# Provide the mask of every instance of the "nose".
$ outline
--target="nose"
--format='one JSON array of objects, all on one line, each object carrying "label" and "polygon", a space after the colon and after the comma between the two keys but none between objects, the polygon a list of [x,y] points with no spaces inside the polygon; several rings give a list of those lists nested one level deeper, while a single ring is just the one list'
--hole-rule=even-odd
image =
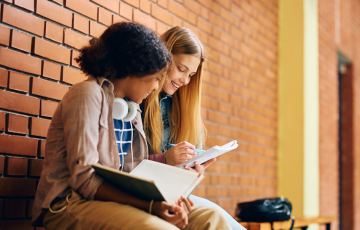
[{"label": "nose", "polygon": [[186,77],[182,77],[180,80],[180,81],[183,85],[187,85],[190,81],[190,77],[188,76],[184,76]]}]

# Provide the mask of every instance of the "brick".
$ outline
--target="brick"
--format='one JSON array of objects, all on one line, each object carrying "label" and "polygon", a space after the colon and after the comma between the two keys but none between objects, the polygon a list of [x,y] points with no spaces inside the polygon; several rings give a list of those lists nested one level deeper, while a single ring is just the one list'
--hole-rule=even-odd
[{"label": "brick", "polygon": [[65,29],[65,32],[64,36],[65,36],[64,40],[64,44],[68,45],[77,49],[81,49],[84,45],[85,46],[89,45],[90,38],[75,32],[68,29]]},{"label": "brick", "polygon": [[18,155],[27,156],[37,156],[38,141],[35,139],[20,136],[0,135],[0,151],[1,153]]},{"label": "brick", "polygon": [[6,175],[21,176],[27,175],[28,158],[14,157],[8,157],[6,158],[6,162],[7,168],[6,166],[5,173]]},{"label": "brick", "polygon": [[45,157],[45,152],[46,140],[40,140],[39,149],[39,157]]},{"label": "brick", "polygon": [[51,120],[44,119],[40,118],[31,117],[30,120],[30,135],[45,137],[46,137],[48,131],[49,125],[50,127]]},{"label": "brick", "polygon": [[119,14],[119,1],[117,0],[90,0],[112,11],[117,14]]},{"label": "brick", "polygon": [[158,21],[156,21],[156,23],[157,27],[156,25],[157,30],[156,32],[161,35],[162,34],[168,30],[169,28],[167,25]]},{"label": "brick", "polygon": [[36,34],[40,36],[43,36],[44,32],[44,20],[41,19],[33,15],[27,13],[23,11],[12,7],[7,5],[3,5],[2,23],[3,22],[9,24],[16,27],[32,33]]},{"label": "brick", "polygon": [[4,217],[7,218],[18,218],[25,217],[26,204],[26,200],[24,199],[5,199],[4,202]]},{"label": "brick", "polygon": [[14,0],[14,4],[18,6],[33,12],[34,10],[34,0]]},{"label": "brick", "polygon": [[32,44],[32,36],[29,35],[18,31],[16,30],[12,30],[12,35],[11,46],[18,49],[28,52],[31,52]]},{"label": "brick", "polygon": [[65,6],[77,12],[94,20],[97,20],[97,14],[98,10],[97,9],[98,7],[94,4],[93,3],[88,1],[89,0],[66,0],[65,2]]},{"label": "brick", "polygon": [[228,0],[214,0],[217,2],[222,5],[227,9],[230,9],[231,2]]},{"label": "brick", "polygon": [[50,0],[57,3],[58,4],[63,5],[63,0]]},{"label": "brick", "polygon": [[29,81],[30,77],[26,75],[19,73],[11,71],[10,70],[9,81],[9,88],[12,89],[24,92],[29,92]]},{"label": "brick", "polygon": [[20,230],[18,229],[27,230],[32,230],[35,228],[31,226],[31,220],[0,220],[0,226],[2,226],[2,230]]},{"label": "brick", "polygon": [[212,27],[210,23],[205,20],[201,18],[198,18],[197,22],[197,26],[201,29],[210,34],[211,32],[211,27]]},{"label": "brick", "polygon": [[34,203],[34,199],[28,199],[27,202],[27,209],[26,216],[28,217],[32,217],[32,211]]},{"label": "brick", "polygon": [[115,23],[122,22],[126,22],[130,20],[123,18],[116,15],[112,15],[112,21],[113,25]]},{"label": "brick", "polygon": [[86,34],[89,34],[89,20],[86,18],[77,14],[74,14],[73,25],[73,27],[74,29]]},{"label": "brick", "polygon": [[84,73],[79,70],[72,68],[64,66],[63,68],[63,72],[62,81],[71,84],[75,84],[79,82],[81,82],[87,79],[87,77]]},{"label": "brick", "polygon": [[0,110],[0,131],[5,131],[5,126],[6,114],[5,112],[1,112]]},{"label": "brick", "polygon": [[96,37],[100,37],[101,35],[107,28],[108,27],[104,26],[103,25],[93,21],[91,21],[90,24],[90,36]]},{"label": "brick", "polygon": [[41,159],[29,159],[29,176],[38,176],[38,178],[41,174],[42,169],[43,165],[43,160]]},{"label": "brick", "polygon": [[156,21],[151,17],[144,13],[139,11],[140,10],[134,10],[133,13],[133,18],[134,22],[136,22],[144,25],[148,27],[154,31],[156,31]]},{"label": "brick", "polygon": [[22,71],[39,75],[41,74],[41,59],[27,55],[2,47],[0,47],[0,64],[4,66]]},{"label": "brick", "polygon": [[42,74],[42,76],[56,80],[60,80],[61,74],[61,65],[56,64],[52,62],[44,60]]},{"label": "brick", "polygon": [[125,2],[137,8],[141,7],[140,6],[140,1],[138,0],[122,0]]},{"label": "brick", "polygon": [[43,57],[51,59],[55,61],[63,63],[69,65],[70,63],[70,59],[71,53],[70,55],[71,50],[67,48],[58,45],[40,38],[36,37],[34,41],[34,54],[36,54]]},{"label": "brick", "polygon": [[169,3],[168,10],[181,18],[185,20],[187,20],[188,16],[188,10],[186,8],[179,4],[171,0],[169,0]]},{"label": "brick", "polygon": [[[13,178],[1,177],[0,180],[0,196],[35,196],[36,186],[36,179],[24,178]],[[23,228],[18,228],[21,229]]]},{"label": "brick", "polygon": [[40,104],[40,100],[39,99],[24,95],[16,93],[0,90],[0,98],[4,99],[0,101],[0,108],[19,112],[24,113],[36,115],[39,115]]},{"label": "brick", "polygon": [[45,100],[41,100],[41,110],[40,115],[43,116],[48,117],[52,117],[58,105],[58,102],[51,101]]},{"label": "brick", "polygon": [[24,134],[27,134],[28,132],[28,117],[13,114],[9,114],[8,117],[8,132]]},{"label": "brick", "polygon": [[68,86],[61,84],[38,78],[32,78],[32,94],[37,95],[44,97],[52,98],[57,100],[61,100],[62,98],[68,90],[69,88]]},{"label": "brick", "polygon": [[202,7],[199,3],[194,0],[184,0],[184,6],[191,11],[198,15],[202,14],[201,13],[201,7]]},{"label": "brick", "polygon": [[183,24],[183,23],[181,19],[175,16],[174,15],[173,20],[172,26],[174,27],[177,26],[181,26],[182,28]]},{"label": "brick", "polygon": [[[0,154],[0,175],[4,174],[5,160],[5,156],[1,156]],[[2,206],[0,203],[0,213],[2,209]],[[2,217],[1,213],[0,215],[0,219]]]},{"label": "brick", "polygon": [[157,0],[157,4],[162,7],[166,9],[168,8],[168,0]]},{"label": "brick", "polygon": [[197,21],[197,15],[189,11],[188,14],[188,21],[194,25],[196,25]]},{"label": "brick", "polygon": [[151,4],[149,0],[140,0],[140,10],[148,14],[152,13],[151,12]]},{"label": "brick", "polygon": [[0,40],[0,44],[2,44],[8,46],[9,46],[10,42],[10,35],[11,29],[2,25],[0,25],[0,35],[1,33]]},{"label": "brick", "polygon": [[105,25],[110,26],[112,23],[112,15],[109,11],[104,9],[100,7],[98,9],[98,22],[99,22]]},{"label": "brick", "polygon": [[56,42],[62,43],[63,41],[63,27],[60,26],[48,21],[46,21],[45,32],[45,37],[52,40]]},{"label": "brick", "polygon": [[2,87],[6,88],[8,85],[8,81],[9,71],[8,71],[4,69],[0,68],[0,87]]},{"label": "brick", "polygon": [[80,54],[81,53],[75,50],[72,50],[71,59],[71,65],[76,67],[79,68],[80,68],[79,64],[76,62],[75,58],[79,57]]},{"label": "brick", "polygon": [[127,19],[132,20],[133,18],[133,8],[129,5],[125,3],[122,3],[121,1],[120,6],[120,16],[121,16]]},{"label": "brick", "polygon": [[151,10],[151,15],[157,19],[169,25],[172,25],[173,16],[168,12],[162,8],[158,6],[154,5],[152,5]]}]

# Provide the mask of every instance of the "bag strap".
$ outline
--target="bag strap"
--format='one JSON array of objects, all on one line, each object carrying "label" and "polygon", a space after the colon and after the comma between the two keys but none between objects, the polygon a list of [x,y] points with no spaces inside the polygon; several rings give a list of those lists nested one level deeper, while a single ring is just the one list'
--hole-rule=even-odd
[{"label": "bag strap", "polygon": [[[291,217],[291,222],[292,220],[291,226],[289,230],[293,230],[294,222],[295,222],[295,218],[293,217]],[[274,230],[273,226],[273,222],[270,222],[271,228],[271,230]]]},{"label": "bag strap", "polygon": [[288,230],[293,230],[294,222],[295,222],[295,218],[293,217],[291,217],[292,222],[291,225],[290,229]]}]

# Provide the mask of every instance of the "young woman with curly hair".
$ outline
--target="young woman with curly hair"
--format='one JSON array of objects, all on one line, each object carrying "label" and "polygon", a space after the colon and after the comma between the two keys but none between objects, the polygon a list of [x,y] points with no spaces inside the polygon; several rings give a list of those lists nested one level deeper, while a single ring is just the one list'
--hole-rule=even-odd
[{"label": "young woman with curly hair", "polygon": [[[152,92],[158,89],[163,74],[167,71],[167,67],[171,62],[171,57],[163,43],[150,29],[135,23],[124,23],[113,24],[97,39],[93,39],[88,46],[81,49],[80,56],[77,60],[83,72],[89,76],[87,80],[71,87],[59,104],[53,116],[47,135],[44,164],[35,199],[32,215],[34,224],[42,224],[48,229],[176,229],[180,228],[195,229],[224,229],[228,227],[226,220],[215,210],[202,207],[189,210],[184,207],[188,205],[189,201],[182,198],[175,204],[169,204],[165,202],[151,202],[139,199],[109,184],[94,172],[91,165],[96,163],[129,172],[144,159],[148,158],[146,139],[142,126],[140,111],[138,105]],[[116,103],[124,103],[131,107],[130,111],[135,118],[117,114],[119,110]]]},{"label": "young woman with curly hair", "polygon": [[[171,53],[173,57],[173,64],[161,88],[151,95],[144,103],[144,127],[150,149],[150,159],[172,165],[177,165],[186,161],[196,155],[192,149],[196,147],[201,148],[202,142],[202,137],[206,136],[206,130],[202,122],[200,111],[202,77],[205,58],[204,49],[198,38],[188,29],[181,27],[174,27],[160,36]],[[219,206],[209,200],[192,195],[188,197],[193,201],[195,205],[204,205],[210,207],[215,207],[222,211],[228,221],[233,229],[244,229],[238,222]],[[188,167],[187,169],[201,173],[212,163],[216,160],[212,159],[201,165],[196,161],[194,169]],[[168,143],[178,143],[174,146],[169,148]]]}]

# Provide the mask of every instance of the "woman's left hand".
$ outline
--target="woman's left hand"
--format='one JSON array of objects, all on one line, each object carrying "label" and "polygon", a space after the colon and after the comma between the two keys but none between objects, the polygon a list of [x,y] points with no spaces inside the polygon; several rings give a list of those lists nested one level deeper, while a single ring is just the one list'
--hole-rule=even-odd
[{"label": "woman's left hand", "polygon": [[187,215],[189,214],[192,206],[194,206],[194,203],[191,199],[187,198],[183,197],[185,196],[181,196],[179,200],[178,200],[176,204],[180,206],[181,206],[181,202],[183,206],[185,211],[186,211]]},{"label": "woman's left hand", "polygon": [[192,168],[187,165],[184,166],[185,169],[191,171],[198,172],[196,173],[204,174],[205,169],[211,164],[216,161],[216,158],[213,158],[209,160],[202,164],[198,164],[200,163],[197,161],[194,162],[195,167],[193,168]]}]

